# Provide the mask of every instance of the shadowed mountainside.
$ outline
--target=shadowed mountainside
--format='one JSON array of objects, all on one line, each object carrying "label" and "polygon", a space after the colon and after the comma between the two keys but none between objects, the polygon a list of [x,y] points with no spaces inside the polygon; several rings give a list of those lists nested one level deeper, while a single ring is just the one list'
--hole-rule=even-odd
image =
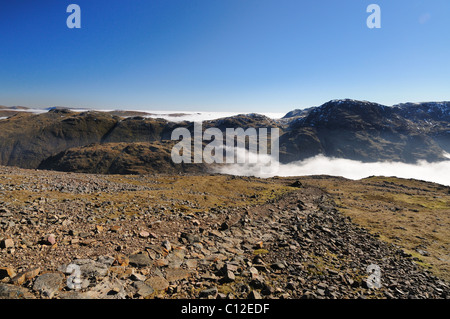
[{"label": "shadowed mountainside", "polygon": [[[20,111],[15,108],[4,108],[0,110],[5,118],[0,119],[0,164],[25,168],[41,168],[94,173],[171,172],[175,170],[197,172],[205,168],[194,165],[176,166],[170,162],[170,150],[175,141],[171,141],[171,132],[178,127],[184,127],[193,132],[194,126],[192,122],[174,122],[134,115],[142,113],[85,111],[77,112],[62,108],[52,108],[47,113],[33,114],[22,107]],[[259,114],[240,115],[203,122],[203,129],[217,127],[225,134],[226,128],[265,128],[278,127],[280,131],[280,162],[285,163],[304,159],[321,154],[328,156],[369,162],[382,161],[395,161],[413,163],[419,160],[426,160],[432,162],[445,160],[444,152],[450,152],[450,102],[410,103],[400,104],[391,107],[365,101],[345,100],[332,100],[319,107],[290,111],[282,120],[274,120]]]},{"label": "shadowed mountainside", "polygon": [[332,157],[344,158],[366,162],[383,161],[396,161],[413,163],[419,160],[437,161],[444,160],[443,152],[450,152],[450,103],[405,104],[389,107],[369,102],[349,100],[337,100],[326,103],[322,106],[298,113],[293,112],[293,117],[280,140],[280,148],[284,155],[282,161],[287,162],[303,159],[320,154]]}]

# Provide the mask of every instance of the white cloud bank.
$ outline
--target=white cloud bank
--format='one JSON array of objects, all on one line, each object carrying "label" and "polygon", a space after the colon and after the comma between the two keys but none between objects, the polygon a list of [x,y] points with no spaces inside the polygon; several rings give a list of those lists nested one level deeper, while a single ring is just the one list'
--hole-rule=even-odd
[{"label": "white cloud bank", "polygon": [[[137,110],[133,109],[125,110],[103,109],[72,108],[68,109],[75,112],[99,111],[102,112],[125,111],[134,112],[132,111],[149,113],[149,115],[144,115],[144,117],[155,118],[162,118],[174,122],[189,121],[194,122],[214,120],[226,117],[235,116],[241,114],[250,114],[247,112],[223,112],[209,111],[211,112],[203,111],[172,111],[150,110]],[[8,111],[27,112],[38,114],[45,113],[49,111],[48,109],[33,109],[35,108],[23,109],[18,108],[10,109],[3,109],[0,105],[0,110]],[[281,119],[287,112],[259,112],[258,114],[266,116],[272,119]],[[0,120],[8,118],[3,116]]]},{"label": "white cloud bank", "polygon": [[[194,122],[214,120],[222,118],[227,117],[235,116],[241,114],[247,114],[244,112],[200,112],[178,111],[180,112],[172,111],[145,111],[153,114],[145,117],[158,118],[162,118],[172,122],[189,121]],[[257,113],[266,116],[272,119],[279,119],[283,117],[286,113],[279,113],[264,112],[260,113]]]},{"label": "white cloud bank", "polygon": [[318,156],[301,161],[284,164],[277,163],[270,166],[270,170],[262,170],[261,165],[249,164],[228,164],[217,169],[219,173],[244,176],[255,176],[265,178],[276,176],[281,176],[285,177],[290,176],[323,175],[341,176],[346,178],[355,180],[372,176],[395,176],[401,178],[408,178],[438,183],[443,185],[450,186],[450,160],[446,161],[431,163],[424,161],[420,161],[415,164],[410,164],[398,162],[385,162],[365,163],[353,160],[334,158],[329,158],[319,154]]}]

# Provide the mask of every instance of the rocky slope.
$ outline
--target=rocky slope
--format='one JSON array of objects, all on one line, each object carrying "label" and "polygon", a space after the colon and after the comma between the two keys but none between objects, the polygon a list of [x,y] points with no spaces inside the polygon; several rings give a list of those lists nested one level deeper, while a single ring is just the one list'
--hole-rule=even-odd
[{"label": "rocky slope", "polygon": [[[2,230],[0,241],[0,298],[98,298],[102,299],[169,298],[289,298],[449,298],[450,284],[421,266],[419,258],[410,255],[397,245],[385,243],[339,211],[330,195],[317,187],[304,184],[295,179],[276,179],[264,180],[217,175],[198,179],[192,176],[130,176],[70,174],[55,172],[0,168],[0,190],[3,200],[0,204],[0,223]],[[372,264],[380,267],[381,288],[369,288],[367,268]],[[79,289],[74,289],[74,266],[80,270]],[[229,187],[228,191],[216,191],[222,187]],[[214,198],[225,204],[218,206]]]},{"label": "rocky slope", "polygon": [[163,141],[161,142],[106,143],[98,144],[92,144],[76,148],[70,148],[54,156],[50,156],[39,165],[38,169],[50,169],[59,171],[91,173],[106,174],[148,174],[164,172],[170,174],[175,174],[179,172],[188,172],[195,173],[207,172],[208,167],[203,164],[175,164],[171,159],[171,150],[174,144],[172,141]]}]

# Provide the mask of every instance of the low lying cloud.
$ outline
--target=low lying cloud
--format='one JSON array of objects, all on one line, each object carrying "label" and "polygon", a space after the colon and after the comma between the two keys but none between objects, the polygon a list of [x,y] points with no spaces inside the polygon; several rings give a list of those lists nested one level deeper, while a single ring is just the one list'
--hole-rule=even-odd
[{"label": "low lying cloud", "polygon": [[431,163],[424,161],[420,161],[415,164],[410,164],[398,162],[385,162],[365,163],[348,159],[330,158],[321,155],[307,159],[287,164],[276,163],[261,170],[262,165],[252,164],[227,164],[217,169],[217,173],[245,176],[253,176],[265,178],[276,176],[281,176],[285,177],[290,176],[323,175],[341,176],[346,178],[355,180],[372,176],[393,176],[401,178],[408,178],[438,183],[444,185],[450,186],[450,160],[446,161]]}]

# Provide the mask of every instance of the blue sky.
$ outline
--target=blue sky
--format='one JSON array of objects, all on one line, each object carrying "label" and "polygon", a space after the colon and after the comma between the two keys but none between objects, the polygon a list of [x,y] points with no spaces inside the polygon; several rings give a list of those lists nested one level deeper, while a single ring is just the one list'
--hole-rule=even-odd
[{"label": "blue sky", "polygon": [[[314,1],[284,0],[70,0],[10,1],[0,0],[0,105],[21,105],[35,107],[62,106],[107,109],[129,109],[207,111],[287,112],[293,109],[319,105],[331,99],[348,98],[367,100],[390,105],[402,102],[435,101],[450,100],[450,0],[370,0],[318,0]],[[370,29],[366,26],[367,6],[376,2],[381,8],[382,29]],[[67,5],[75,3],[81,7],[81,29],[70,29],[66,27]]]}]

